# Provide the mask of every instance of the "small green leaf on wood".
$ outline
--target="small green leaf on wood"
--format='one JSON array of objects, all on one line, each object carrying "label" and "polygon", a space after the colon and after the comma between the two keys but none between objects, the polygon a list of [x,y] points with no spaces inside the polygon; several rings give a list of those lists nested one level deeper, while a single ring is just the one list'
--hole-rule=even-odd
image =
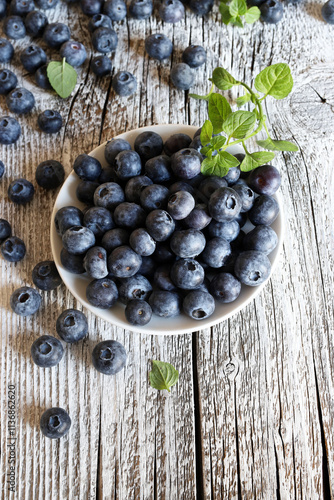
[{"label": "small green leaf on wood", "polygon": [[232,1],[229,6],[230,14],[234,17],[240,16],[245,14],[247,10],[247,5],[245,0],[232,0]]},{"label": "small green leaf on wood", "polygon": [[237,139],[241,139],[245,137],[247,133],[252,130],[256,121],[256,116],[254,112],[244,111],[239,110],[229,115],[224,123],[223,131],[229,136]]},{"label": "small green leaf on wood", "polygon": [[256,76],[254,84],[255,88],[266,95],[270,95],[277,99],[282,99],[286,97],[291,91],[293,86],[293,81],[290,69],[288,65],[284,63],[280,63],[269,66],[263,70]]},{"label": "small green leaf on wood", "polygon": [[52,87],[57,93],[60,97],[65,98],[69,97],[75,87],[77,80],[77,74],[74,68],[66,62],[65,58],[61,61],[52,61],[48,64],[47,69],[47,75],[50,83]]},{"label": "small green leaf on wood", "polygon": [[240,107],[246,104],[250,101],[251,97],[251,94],[247,93],[246,94],[237,98],[236,101],[237,106]]},{"label": "small green leaf on wood", "polygon": [[222,22],[227,25],[229,24],[233,16],[231,16],[229,8],[225,3],[221,2],[219,8],[219,10],[221,14]]},{"label": "small green leaf on wood", "polygon": [[274,140],[269,138],[265,140],[258,140],[257,143],[259,146],[270,151],[282,151],[295,152],[299,150],[298,146],[289,141],[281,140]]},{"label": "small green leaf on wood", "polygon": [[247,172],[252,170],[271,161],[272,161],[275,156],[275,153],[260,151],[262,152],[255,152],[250,154],[246,154],[245,157],[240,166],[241,171]]},{"label": "small green leaf on wood", "polygon": [[245,14],[245,16],[244,18],[246,23],[251,24],[257,21],[260,17],[261,13],[260,9],[256,6],[252,6],[254,7],[250,7]]},{"label": "small green leaf on wood", "polygon": [[152,360],[152,369],[149,373],[149,379],[151,387],[160,390],[166,390],[170,393],[170,388],[178,382],[179,376],[179,372],[175,369],[173,365],[169,364],[169,363],[156,360]]},{"label": "small green leaf on wood", "polygon": [[241,83],[234,79],[234,78],[228,71],[223,68],[219,67],[220,68],[216,68],[213,72],[212,80],[215,85],[221,90],[227,90],[231,89],[234,85],[239,85],[239,83]]},{"label": "small green leaf on wood", "polygon": [[210,95],[208,107],[208,112],[210,120],[213,126],[213,133],[216,134],[220,133],[223,129],[223,123],[226,119],[228,115],[232,113],[231,107],[226,98],[220,94],[216,93]]},{"label": "small green leaf on wood", "polygon": [[237,17],[233,17],[230,22],[232,22],[230,23],[241,28],[245,27],[244,26],[240,16],[235,16]]}]

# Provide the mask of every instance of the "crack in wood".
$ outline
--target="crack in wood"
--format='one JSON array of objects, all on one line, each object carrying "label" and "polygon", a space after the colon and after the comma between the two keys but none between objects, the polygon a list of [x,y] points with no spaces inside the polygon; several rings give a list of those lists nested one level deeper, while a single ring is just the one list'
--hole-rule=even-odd
[{"label": "crack in wood", "polygon": [[197,499],[200,500],[205,499],[203,471],[203,461],[202,438],[200,399],[200,392],[198,379],[197,352],[197,337],[198,333],[194,332],[192,335],[192,361],[193,383],[194,411],[194,420],[195,442],[196,477],[196,489]]}]

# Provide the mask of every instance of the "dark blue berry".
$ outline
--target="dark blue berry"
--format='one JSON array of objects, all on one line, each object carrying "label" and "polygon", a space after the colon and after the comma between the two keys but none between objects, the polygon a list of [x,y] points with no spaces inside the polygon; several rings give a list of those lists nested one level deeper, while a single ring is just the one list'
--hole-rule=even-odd
[{"label": "dark blue berry", "polygon": [[272,196],[266,195],[261,195],[255,199],[253,206],[248,213],[248,217],[253,225],[270,225],[274,222],[277,217],[279,213],[279,206],[277,201]]},{"label": "dark blue berry", "polygon": [[109,254],[116,248],[120,246],[127,245],[129,244],[129,239],[130,235],[129,231],[123,228],[115,228],[106,232],[103,236],[101,241],[101,245],[107,252]]},{"label": "dark blue berry", "polygon": [[241,284],[239,280],[235,278],[232,274],[228,273],[219,273],[213,277],[209,286],[210,292],[216,300],[222,303],[228,303],[232,302],[237,299],[240,294],[241,290]]},{"label": "dark blue berry", "polygon": [[72,206],[67,206],[59,209],[56,214],[54,219],[56,230],[58,235],[62,236],[69,227],[78,226],[82,225],[83,221],[83,214],[79,208]]},{"label": "dark blue berry", "polygon": [[6,102],[9,109],[14,113],[21,114],[25,114],[31,111],[35,105],[35,99],[32,93],[28,90],[24,88],[16,88],[8,93],[6,97]]},{"label": "dark blue berry", "polygon": [[123,180],[128,180],[133,177],[141,175],[142,166],[140,157],[138,153],[134,151],[129,151],[125,150],[127,151],[122,151],[116,156],[114,164],[114,170],[118,179]]},{"label": "dark blue berry", "polygon": [[26,253],[26,248],[24,242],[19,238],[15,236],[11,236],[3,241],[1,245],[1,252],[4,259],[10,262],[16,262],[21,261],[24,257]]},{"label": "dark blue berry", "polygon": [[7,69],[4,69],[0,70],[0,95],[4,95],[6,94],[15,88],[18,82],[16,75],[11,71]]},{"label": "dark blue berry", "polygon": [[112,27],[111,19],[106,15],[102,14],[99,13],[99,14],[92,15],[94,16],[90,19],[88,26],[89,31],[92,32],[96,29],[102,27],[111,29]]},{"label": "dark blue berry", "polygon": [[36,72],[34,76],[36,84],[40,87],[47,90],[48,89],[52,89],[52,87],[49,81],[47,74],[47,65],[42,65],[44,66],[39,67]]},{"label": "dark blue berry", "polygon": [[276,24],[282,19],[283,15],[283,7],[282,3],[277,0],[266,0],[265,2],[260,5],[261,16],[261,20],[266,23],[272,24]]},{"label": "dark blue berry", "polygon": [[95,368],[100,372],[106,375],[114,375],[119,372],[125,367],[127,359],[127,355],[123,345],[115,340],[107,340],[96,345],[92,353],[92,361]]},{"label": "dark blue berry", "polygon": [[274,166],[268,165],[263,165],[251,171],[247,181],[250,187],[254,191],[259,194],[273,195],[277,191],[280,186],[281,182],[281,177],[279,172]]},{"label": "dark blue berry", "polygon": [[29,12],[33,11],[35,7],[34,2],[33,0],[11,0],[9,6],[9,11],[11,15],[19,16],[23,17],[27,15]]},{"label": "dark blue berry", "polygon": [[323,16],[324,21],[330,24],[334,24],[334,1],[332,0],[328,0],[322,7],[321,12],[322,18]]},{"label": "dark blue berry", "polygon": [[187,217],[183,220],[183,224],[187,227],[200,230],[204,229],[205,227],[209,225],[212,219],[210,215],[206,204],[196,204],[194,208]]},{"label": "dark blue berry", "polygon": [[231,220],[238,216],[241,210],[241,201],[239,195],[231,188],[227,187],[223,187],[216,190],[211,196],[209,200],[208,207],[210,215],[216,220],[220,222]]},{"label": "dark blue berry", "polygon": [[14,48],[12,44],[7,40],[3,38],[0,38],[0,62],[3,63],[9,62],[12,58],[14,54]]},{"label": "dark blue berry", "polygon": [[152,308],[147,302],[143,300],[134,299],[127,302],[125,310],[125,316],[128,322],[132,325],[139,326],[143,326],[149,323],[151,319],[152,315]]},{"label": "dark blue berry", "polygon": [[34,72],[41,66],[46,64],[47,58],[46,54],[43,49],[35,45],[30,45],[22,52],[20,56],[20,60],[24,68],[29,72]]},{"label": "dark blue berry", "polygon": [[179,0],[163,0],[159,7],[159,15],[162,20],[167,23],[176,23],[182,20],[185,16],[185,9],[183,3]]},{"label": "dark blue berry", "polygon": [[195,201],[193,197],[189,192],[181,190],[171,195],[168,200],[167,210],[172,216],[176,220],[180,220],[184,219],[191,213],[195,206]]},{"label": "dark blue berry", "polygon": [[201,46],[195,45],[190,45],[190,46],[186,48],[184,52],[182,54],[182,61],[192,68],[196,68],[202,66],[206,61],[206,53],[205,49]]},{"label": "dark blue berry", "polygon": [[35,176],[37,181],[38,185],[45,189],[50,190],[55,189],[61,185],[64,181],[65,173],[63,165],[59,162],[55,160],[46,160],[38,165]]},{"label": "dark blue berry", "polygon": [[12,235],[12,229],[10,224],[7,220],[3,219],[0,218],[0,244]]},{"label": "dark blue berry", "polygon": [[194,259],[179,259],[172,264],[170,275],[172,280],[176,286],[182,289],[195,289],[199,287],[203,282],[205,274],[204,269],[198,261]]},{"label": "dark blue berry", "polygon": [[202,320],[210,317],[213,313],[215,309],[215,300],[211,294],[200,290],[194,290],[187,294],[183,301],[183,310],[187,315],[193,319],[198,320]]},{"label": "dark blue berry", "polygon": [[199,255],[204,249],[206,245],[206,240],[202,232],[195,229],[187,229],[185,230],[175,231],[172,236],[170,240],[170,246],[175,255],[184,258],[193,258]]},{"label": "dark blue berry", "polygon": [[47,410],[42,414],[40,422],[40,427],[43,434],[47,437],[53,439],[57,439],[62,437],[69,432],[71,424],[71,420],[69,416],[65,410],[61,408],[56,407]]},{"label": "dark blue berry", "polygon": [[41,9],[45,10],[53,8],[58,4],[59,0],[34,0],[36,5]]},{"label": "dark blue berry", "polygon": [[131,0],[131,2],[129,6],[129,12],[131,16],[132,17],[138,20],[143,20],[149,18],[153,12],[153,1],[151,0]]},{"label": "dark blue berry", "polygon": [[54,337],[49,335],[44,335],[35,340],[31,347],[31,355],[34,363],[38,366],[43,368],[47,368],[52,367],[58,365],[62,358],[64,354],[64,350],[62,345],[60,341]]},{"label": "dark blue berry", "polygon": [[171,236],[174,231],[175,227],[175,223],[173,219],[169,213],[161,209],[157,209],[149,213],[146,219],[146,227],[150,235],[157,241],[165,241]]},{"label": "dark blue berry", "polygon": [[145,257],[146,256],[142,257],[142,264],[140,268],[139,269],[138,273],[144,275],[145,277],[152,278],[156,267],[156,263],[155,262],[151,256]]},{"label": "dark blue berry", "polygon": [[237,258],[235,264],[235,269],[234,269],[236,277],[244,284],[250,286],[257,286],[264,282],[268,278],[270,274],[271,269],[271,265],[269,260],[267,256],[263,253],[258,251],[253,250],[249,250],[241,253]]},{"label": "dark blue berry", "polygon": [[243,240],[243,245],[244,249],[249,250],[255,250],[263,252],[267,255],[271,253],[276,247],[278,243],[278,238],[276,233],[271,227],[262,225],[258,225],[252,230],[246,234]]},{"label": "dark blue berry", "polygon": [[85,270],[83,266],[83,255],[75,255],[71,254],[64,248],[62,248],[60,256],[61,262],[64,268],[71,273],[76,274],[81,274],[85,273]]},{"label": "dark blue berry", "polygon": [[188,6],[196,15],[201,16],[207,15],[212,9],[214,2],[213,0],[189,0]]},{"label": "dark blue berry", "polygon": [[110,210],[114,210],[120,203],[124,202],[125,198],[124,192],[122,188],[117,183],[113,182],[109,182],[101,185],[96,189],[94,196],[94,204],[97,206],[101,206]]},{"label": "dark blue berry", "polygon": [[44,291],[49,291],[55,289],[62,284],[62,280],[59,274],[56,266],[54,262],[49,260],[40,262],[35,266],[32,272],[32,279],[35,285],[40,289]]},{"label": "dark blue berry", "polygon": [[117,181],[117,177],[113,168],[108,166],[103,168],[102,167],[101,173],[98,179],[98,183],[101,184],[107,183],[108,182],[113,182]]},{"label": "dark blue berry", "polygon": [[15,40],[23,38],[26,36],[26,30],[23,19],[18,16],[14,15],[12,16],[8,16],[5,20],[3,26],[4,33],[10,38]]},{"label": "dark blue berry", "polygon": [[115,51],[118,43],[118,38],[116,33],[113,29],[101,27],[95,30],[92,35],[92,43],[95,50],[101,53],[107,53]]},{"label": "dark blue berry", "polygon": [[170,76],[172,82],[177,89],[182,90],[187,90],[193,85],[195,77],[192,69],[187,64],[183,63],[178,63],[172,67]]},{"label": "dark blue berry", "polygon": [[144,188],[141,193],[140,198],[140,204],[145,210],[150,211],[156,209],[164,209],[167,207],[167,203],[169,195],[169,191],[167,187],[162,185],[157,184],[153,184]]},{"label": "dark blue berry", "polygon": [[113,229],[115,226],[112,215],[108,209],[101,207],[93,207],[88,209],[84,216],[84,225],[90,229],[94,234],[96,238],[102,237],[106,231]]},{"label": "dark blue berry", "polygon": [[169,157],[165,155],[160,155],[146,161],[145,166],[145,175],[151,179],[155,183],[161,183],[169,181],[172,179],[173,173],[171,169],[171,161]]},{"label": "dark blue berry", "polygon": [[15,143],[19,138],[21,134],[21,129],[20,125],[17,120],[13,118],[8,116],[0,117],[0,144],[6,144],[6,145]]},{"label": "dark blue berry", "polygon": [[171,156],[175,153],[183,149],[185,149],[189,147],[191,142],[191,138],[186,134],[180,133],[176,134],[174,134],[169,137],[166,141],[164,145],[164,153],[169,156]]},{"label": "dark blue berry", "polygon": [[210,197],[218,188],[227,186],[227,183],[225,179],[217,176],[207,176],[199,185],[198,189],[205,197],[209,199]]},{"label": "dark blue berry", "polygon": [[125,71],[120,71],[115,74],[112,80],[112,86],[115,92],[122,97],[127,97],[135,93],[137,88],[137,81],[134,75],[129,72]]},{"label": "dark blue berry", "polygon": [[156,247],[156,249],[153,255],[154,260],[158,263],[160,264],[164,264],[173,262],[175,259],[175,255],[170,248],[169,244],[167,243],[158,243]]},{"label": "dark blue berry", "polygon": [[96,279],[101,279],[107,277],[108,273],[107,264],[107,254],[106,250],[102,247],[91,247],[87,252],[84,258],[83,264],[86,271],[89,277]]},{"label": "dark blue berry", "polygon": [[123,151],[129,151],[131,150],[131,146],[129,142],[123,139],[117,138],[116,139],[112,139],[106,143],[104,154],[106,160],[109,164],[113,166],[114,164],[115,159],[118,154]]},{"label": "dark blue berry", "polygon": [[25,19],[25,26],[28,34],[32,37],[41,37],[48,22],[47,16],[41,11],[37,10],[32,10],[34,11],[29,12]]},{"label": "dark blue berry", "polygon": [[96,76],[101,77],[106,76],[110,74],[112,69],[112,65],[111,61],[107,56],[103,55],[104,56],[98,56],[92,59],[91,66],[93,72]]},{"label": "dark blue berry", "polygon": [[73,169],[80,179],[87,181],[96,181],[99,177],[101,173],[102,169],[101,164],[97,159],[92,156],[85,154],[80,154],[76,159],[73,166]]},{"label": "dark blue berry", "polygon": [[241,202],[241,212],[247,212],[250,210],[254,203],[255,197],[255,195],[251,188],[244,184],[240,184],[238,183],[233,185],[233,190],[239,195]]},{"label": "dark blue berry", "polygon": [[65,249],[70,253],[76,255],[80,255],[86,253],[89,249],[95,245],[95,237],[93,232],[88,228],[81,226],[74,226],[66,230],[62,237],[63,244]]},{"label": "dark blue berry", "polygon": [[103,0],[80,0],[80,6],[83,13],[88,16],[92,16],[98,14],[102,11],[102,8]]},{"label": "dark blue berry", "polygon": [[49,47],[53,48],[57,48],[70,39],[70,34],[71,36],[70,30],[68,26],[62,23],[50,23],[45,27],[43,35],[43,40]]},{"label": "dark blue berry", "polygon": [[118,288],[119,294],[119,299],[123,304],[127,304],[129,300],[135,299],[142,300],[147,300],[152,291],[152,286],[147,278],[139,274],[137,274],[129,278],[123,279],[121,283]]},{"label": "dark blue berry", "polygon": [[171,167],[173,171],[176,176],[182,179],[192,179],[200,173],[201,167],[201,161],[196,151],[189,148],[181,150],[177,152],[172,156],[171,163]]},{"label": "dark blue berry", "polygon": [[211,239],[217,237],[223,238],[229,242],[235,240],[238,236],[240,231],[240,227],[237,221],[234,219],[230,221],[219,222],[214,220],[213,219],[210,223],[207,228],[207,233]]},{"label": "dark blue berry", "polygon": [[0,19],[2,19],[6,16],[7,4],[6,0],[0,0]]},{"label": "dark blue berry", "polygon": [[46,133],[50,134],[59,132],[62,126],[62,118],[59,112],[55,110],[46,110],[38,115],[38,125],[41,130]]},{"label": "dark blue berry", "polygon": [[56,330],[58,334],[62,340],[68,343],[72,343],[77,342],[81,340],[87,335],[88,331],[88,324],[86,316],[81,311],[74,309],[67,309],[61,313],[56,322]]},{"label": "dark blue berry", "polygon": [[139,155],[144,164],[150,159],[155,157],[161,154],[163,150],[163,141],[160,135],[154,132],[150,131],[146,131],[141,133],[136,137],[134,145],[135,150]]},{"label": "dark blue berry", "polygon": [[167,318],[174,317],[179,315],[181,311],[181,301],[179,296],[177,293],[168,291],[153,291],[149,298],[149,303],[152,309],[153,313],[161,317]]},{"label": "dark blue berry", "polygon": [[74,67],[78,67],[82,65],[85,61],[87,57],[87,53],[85,48],[83,44],[77,41],[69,40],[61,45],[60,50],[60,57],[65,58],[67,63]]},{"label": "dark blue berry", "polygon": [[228,186],[232,186],[237,182],[240,177],[240,168],[238,167],[231,167],[229,170],[227,175],[222,178],[227,181]]},{"label": "dark blue berry", "polygon": [[204,250],[201,255],[201,259],[209,266],[213,268],[219,268],[223,266],[231,253],[231,248],[229,242],[223,238],[217,237],[208,241]]},{"label": "dark blue berry", "polygon": [[23,286],[14,291],[10,298],[10,305],[13,311],[17,314],[23,316],[27,316],[35,314],[39,309],[41,305],[42,300],[41,296],[38,291],[32,288],[27,286]]},{"label": "dark blue berry", "polygon": [[88,205],[93,204],[94,200],[94,194],[96,190],[99,186],[99,182],[87,181],[81,181],[77,186],[76,191],[76,195],[78,200],[83,203],[88,204]]},{"label": "dark blue berry", "polygon": [[125,196],[127,201],[131,202],[140,203],[140,196],[143,189],[148,186],[153,184],[152,180],[149,177],[141,175],[143,176],[137,176],[129,179],[125,186]]},{"label": "dark blue berry", "polygon": [[88,301],[95,307],[102,309],[108,309],[112,307],[115,303],[118,297],[118,292],[116,284],[112,280],[107,278],[101,279],[96,279],[89,283],[86,290],[86,296]]},{"label": "dark blue berry", "polygon": [[142,258],[128,246],[121,246],[114,249],[109,256],[108,261],[108,267],[109,271],[115,276],[121,278],[127,278],[135,275],[138,271],[140,267],[142,262]]},{"label": "dark blue berry", "polygon": [[153,281],[156,286],[161,290],[171,291],[175,291],[178,289],[177,288],[173,282],[170,277],[170,273],[171,265],[169,264],[163,264],[165,265],[159,267],[155,270],[154,275]]},{"label": "dark blue berry", "polygon": [[124,202],[116,207],[113,214],[114,219],[115,223],[118,227],[122,227],[130,229],[135,229],[135,228],[144,226],[146,214],[142,207],[134,203]]},{"label": "dark blue berry", "polygon": [[148,256],[153,254],[155,250],[156,246],[156,242],[152,237],[145,229],[141,228],[136,228],[131,234],[129,240],[130,245],[135,252],[142,256]]},{"label": "dark blue berry", "polygon": [[104,3],[103,8],[103,13],[109,17],[112,21],[116,21],[117,22],[122,20],[126,17],[127,11],[125,2],[122,0],[108,0]]},{"label": "dark blue berry", "polygon": [[164,34],[157,33],[149,36],[145,39],[145,49],[149,56],[160,61],[168,58],[171,56],[173,49],[173,44],[171,40]]},{"label": "dark blue berry", "polygon": [[11,201],[17,204],[25,204],[31,201],[34,195],[34,187],[32,183],[23,178],[12,181],[8,188],[8,196]]}]

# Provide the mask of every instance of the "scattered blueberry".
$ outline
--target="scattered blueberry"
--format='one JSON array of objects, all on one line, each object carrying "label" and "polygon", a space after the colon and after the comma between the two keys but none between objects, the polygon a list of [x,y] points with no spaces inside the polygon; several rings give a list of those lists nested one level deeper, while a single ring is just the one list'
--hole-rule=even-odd
[{"label": "scattered blueberry", "polygon": [[12,235],[12,229],[10,224],[7,220],[3,219],[0,218],[0,244]]},{"label": "scattered blueberry", "polygon": [[16,40],[23,38],[26,36],[26,30],[23,19],[20,16],[14,15],[10,16],[8,16],[5,20],[3,26],[4,33],[10,38]]},{"label": "scattered blueberry", "polygon": [[73,169],[80,179],[87,181],[96,181],[99,177],[101,173],[102,169],[101,164],[97,159],[92,156],[85,154],[80,154],[76,159],[73,166]]},{"label": "scattered blueberry", "polygon": [[101,56],[97,56],[92,59],[91,66],[93,72],[96,76],[101,77],[106,76],[110,74],[112,69],[112,65],[111,61],[107,56],[103,55]]},{"label": "scattered blueberry", "polygon": [[58,334],[62,340],[68,343],[72,343],[77,342],[81,340],[87,335],[88,331],[88,324],[87,319],[83,312],[75,309],[67,309],[61,313],[56,322],[56,330]]},{"label": "scattered blueberry", "polygon": [[171,56],[173,48],[173,44],[171,40],[165,35],[160,33],[156,33],[148,36],[145,40],[145,49],[149,56],[160,61],[168,58]]},{"label": "scattered blueberry", "polygon": [[86,290],[86,296],[88,301],[94,306],[103,309],[108,309],[112,307],[115,303],[118,297],[118,290],[116,284],[110,279],[104,278],[102,279],[96,279],[89,283]]},{"label": "scattered blueberry", "polygon": [[25,179],[21,178],[22,179],[17,179],[11,182],[8,188],[8,196],[11,201],[17,204],[25,204],[31,201],[34,195],[34,187],[31,182],[30,182]]},{"label": "scattered blueberry", "polygon": [[9,6],[9,11],[11,15],[14,15],[24,17],[30,12],[34,10],[35,6],[33,0],[11,0]]},{"label": "scattered blueberry", "polygon": [[143,20],[149,18],[153,12],[153,1],[151,0],[131,0],[129,7],[129,12],[131,16],[132,17],[138,20]]},{"label": "scattered blueberry", "polygon": [[70,34],[71,36],[70,30],[68,26],[62,23],[50,23],[45,27],[43,35],[43,40],[49,47],[53,48],[57,48],[70,39]]},{"label": "scattered blueberry", "polygon": [[192,68],[196,68],[202,66],[206,61],[206,53],[205,49],[201,46],[195,45],[190,45],[190,46],[186,48],[184,52],[182,54],[182,61]]},{"label": "scattered blueberry", "polygon": [[47,16],[41,11],[37,10],[32,10],[34,11],[29,12],[25,19],[25,25],[27,33],[32,37],[41,37],[48,22]]},{"label": "scattered blueberry", "polygon": [[47,160],[40,163],[36,170],[35,177],[38,185],[45,189],[50,190],[55,189],[61,185],[64,181],[65,173],[64,168],[61,163],[55,160]]},{"label": "scattered blueberry", "polygon": [[126,17],[127,11],[125,2],[122,0],[107,0],[103,5],[103,13],[109,17],[112,21],[116,21],[117,22],[122,20]]},{"label": "scattered blueberry", "polygon": [[80,6],[83,13],[88,16],[92,16],[101,12],[102,8],[103,1],[101,0],[80,0]]},{"label": "scattered blueberry", "polygon": [[93,15],[93,16],[90,20],[88,26],[89,31],[92,32],[96,29],[102,27],[111,29],[112,25],[110,17],[107,16],[109,15],[99,14],[101,13]]},{"label": "scattered blueberry", "polygon": [[115,92],[122,97],[127,97],[135,93],[137,88],[137,81],[134,75],[129,72],[125,71],[120,71],[115,74],[112,80],[112,86]]},{"label": "scattered blueberry", "polygon": [[2,69],[1,71],[0,69],[0,95],[5,95],[16,87],[18,82],[16,75],[10,70],[6,69]]},{"label": "scattered blueberry", "polygon": [[0,117],[0,144],[6,144],[6,145],[15,143],[19,138],[21,134],[21,128],[19,122],[13,118],[8,116]]},{"label": "scattered blueberry", "polygon": [[36,72],[34,76],[36,84],[40,87],[47,90],[52,88],[47,75],[47,65],[42,65],[44,66],[39,67]]},{"label": "scattered blueberry", "polygon": [[277,0],[266,0],[265,2],[260,5],[261,16],[261,20],[266,23],[272,24],[276,24],[282,19],[283,15],[283,6],[281,2]]},{"label": "scattered blueberry", "polygon": [[46,133],[50,134],[59,132],[62,126],[62,118],[59,112],[55,110],[46,110],[38,115],[38,125],[41,130]]},{"label": "scattered blueberry", "polygon": [[101,53],[107,53],[115,51],[118,43],[118,38],[116,33],[113,29],[101,27],[95,30],[92,35],[92,43],[95,50]]},{"label": "scattered blueberry", "polygon": [[33,342],[31,349],[31,355],[34,363],[38,366],[43,368],[47,368],[52,367],[58,365],[62,358],[64,354],[64,350],[62,345],[60,341],[54,337],[49,335],[43,335]]},{"label": "scattered blueberry", "polygon": [[16,88],[7,94],[6,98],[6,102],[8,107],[11,112],[19,114],[25,114],[31,111],[35,105],[35,99],[33,95],[30,91],[26,89],[21,87],[22,88]]},{"label": "scattered blueberry", "polygon": [[27,286],[23,286],[14,291],[10,298],[10,305],[13,311],[17,314],[23,316],[27,316],[35,314],[39,309],[41,305],[42,298],[38,291],[32,288]]},{"label": "scattered blueberry", "polygon": [[163,0],[159,7],[159,15],[162,20],[167,23],[172,23],[172,24],[176,23],[180,21],[184,18],[185,14],[185,9],[183,3],[179,0]]},{"label": "scattered blueberry", "polygon": [[192,69],[187,64],[183,63],[178,63],[172,67],[170,76],[172,82],[177,89],[182,90],[187,90],[193,85],[194,81],[194,75]]},{"label": "scattered blueberry", "polygon": [[40,262],[35,266],[32,272],[32,279],[35,286],[44,291],[49,291],[55,289],[62,284],[62,280],[59,274],[56,266],[54,262],[49,260]]},{"label": "scattered blueberry", "polygon": [[143,326],[147,324],[151,320],[152,314],[152,309],[150,305],[146,301],[137,299],[133,299],[128,302],[125,309],[125,315],[128,322],[133,325],[138,326]]},{"label": "scattered blueberry", "polygon": [[87,53],[85,48],[83,44],[76,41],[70,40],[63,43],[60,48],[60,57],[65,58],[67,63],[74,67],[78,67],[82,65],[85,61],[87,57]]},{"label": "scattered blueberry", "polygon": [[12,44],[7,40],[3,38],[0,38],[0,62],[3,63],[9,62],[12,58],[14,54],[14,48]]},{"label": "scattered blueberry", "polygon": [[11,236],[1,243],[1,252],[4,259],[10,262],[16,262],[21,261],[24,257],[26,253],[26,248],[24,242],[19,238],[15,236]]},{"label": "scattered blueberry", "polygon": [[42,48],[35,45],[30,45],[20,54],[20,60],[22,64],[26,71],[30,72],[34,72],[41,66],[46,64],[47,58],[46,54]]},{"label": "scattered blueberry", "polygon": [[332,0],[328,0],[322,7],[321,12],[322,18],[323,16],[324,21],[330,24],[334,24],[334,1]]},{"label": "scattered blueberry", "polygon": [[40,422],[40,427],[43,434],[47,437],[53,439],[57,439],[62,437],[69,432],[71,424],[71,420],[68,414],[64,409],[55,407],[47,410],[42,414]]},{"label": "scattered blueberry", "polygon": [[95,368],[100,372],[106,375],[114,375],[119,372],[125,367],[127,359],[127,355],[123,345],[115,340],[109,340],[98,343],[92,353],[92,361]]}]

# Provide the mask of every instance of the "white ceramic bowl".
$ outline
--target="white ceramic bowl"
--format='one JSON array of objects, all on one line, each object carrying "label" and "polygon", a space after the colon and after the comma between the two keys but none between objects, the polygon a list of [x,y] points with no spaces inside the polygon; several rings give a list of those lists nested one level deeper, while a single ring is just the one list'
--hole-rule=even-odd
[{"label": "white ceramic bowl", "polygon": [[[90,280],[86,275],[77,275],[69,273],[62,265],[60,259],[60,254],[62,247],[62,241],[55,230],[54,218],[57,211],[62,207],[71,205],[81,208],[85,206],[76,199],[76,190],[79,180],[73,171],[67,178],[62,187],[56,200],[51,219],[51,246],[54,260],[64,283],[74,296],[88,309],[98,316],[115,325],[134,331],[160,335],[171,334],[182,334],[210,327],[225,320],[242,309],[260,293],[266,282],[257,287],[250,287],[243,285],[241,293],[237,300],[229,304],[220,304],[216,302],[216,308],[214,314],[208,318],[200,321],[193,320],[183,313],[175,318],[163,318],[153,315],[152,319],[146,326],[138,327],[131,325],[126,321],[124,313],[124,305],[118,302],[114,307],[108,310],[103,310],[92,306],[86,299],[86,287]],[[164,141],[171,135],[177,133],[185,133],[193,137],[198,127],[179,125],[157,125],[137,129],[121,134],[117,137],[125,139],[133,146],[136,137],[140,132],[151,130],[161,135]],[[280,207],[280,213],[272,226],[278,235],[279,243],[275,250],[269,256],[273,271],[282,245],[283,237],[283,220],[282,203],[279,195],[275,195]],[[104,156],[105,143],[94,149],[90,154],[101,162],[102,166],[107,166]],[[228,151],[234,154],[242,151],[240,147],[232,147]]]}]

